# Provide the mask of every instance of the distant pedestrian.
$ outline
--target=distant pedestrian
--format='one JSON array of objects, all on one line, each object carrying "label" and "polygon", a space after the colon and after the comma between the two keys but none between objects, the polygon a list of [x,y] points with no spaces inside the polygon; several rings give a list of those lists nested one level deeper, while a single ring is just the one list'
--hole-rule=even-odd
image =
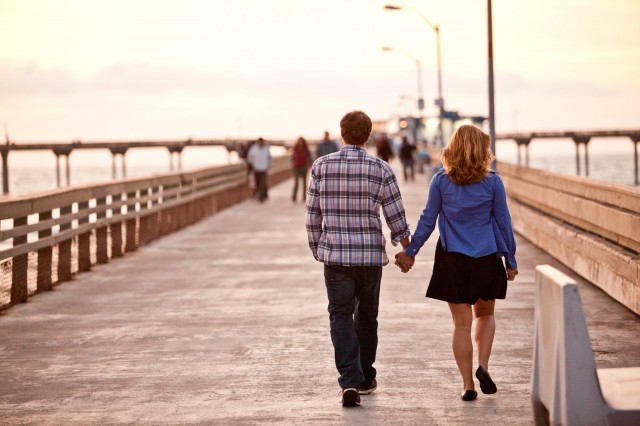
[{"label": "distant pedestrian", "polygon": [[292,198],[292,201],[296,201],[300,179],[302,182],[301,188],[302,196],[302,200],[306,201],[307,179],[308,169],[312,162],[311,155],[306,141],[303,137],[299,137],[294,146],[292,156],[292,162],[294,182]]},{"label": "distant pedestrian", "polygon": [[403,247],[408,246],[410,233],[396,177],[389,164],[367,153],[364,146],[371,132],[372,122],[363,111],[352,111],[344,116],[340,122],[341,132],[345,145],[340,151],[317,158],[312,167],[306,206],[306,226],[309,245],[315,259],[323,263],[328,300],[331,339],[333,344],[336,367],[339,373],[338,383],[342,389],[342,406],[360,406],[360,394],[369,394],[377,388],[375,362],[378,340],[377,321],[382,268],[388,261],[380,216],[381,210],[391,233],[391,241],[394,246],[401,242]]},{"label": "distant pedestrian", "polygon": [[[504,185],[498,174],[489,168],[493,158],[490,148],[490,137],[474,126],[464,125],[455,131],[448,146],[443,151],[441,157],[443,168],[436,173],[431,181],[427,202],[409,246],[396,255],[396,264],[405,272],[410,269],[418,252],[433,232],[437,221],[440,235],[437,244],[432,274],[426,296],[448,302],[454,325],[452,344],[453,354],[463,380],[463,392],[460,397],[465,401],[471,401],[477,398],[473,377],[473,348],[471,332],[473,318],[472,307],[476,317],[475,338],[478,354],[478,367],[475,374],[483,393],[491,395],[498,390],[489,373],[489,363],[495,331],[494,307],[496,299],[505,299],[507,290],[507,281],[513,281],[518,273],[515,256],[516,246]],[[506,264],[506,271],[502,261],[503,256]]]},{"label": "distant pedestrian", "polygon": [[403,169],[403,173],[405,182],[409,180],[415,180],[415,156],[416,146],[410,143],[409,142],[407,137],[403,136],[402,140],[402,144],[400,150],[400,158],[402,163]]},{"label": "distant pedestrian", "polygon": [[256,193],[259,201],[264,202],[268,197],[268,170],[271,166],[272,160],[269,147],[263,138],[259,138],[255,144],[250,148],[247,157],[247,162],[251,165],[255,179]]},{"label": "distant pedestrian", "polygon": [[246,164],[249,186],[251,192],[251,196],[255,198],[256,190],[255,177],[253,171],[252,165],[248,161],[247,157],[248,153],[251,148],[255,143],[255,141],[250,141],[246,143],[241,143],[238,149],[238,155],[240,159],[244,160]]},{"label": "distant pedestrian", "polygon": [[383,134],[381,134],[376,137],[375,141],[376,145],[376,154],[379,158],[388,163],[394,156],[388,137]]},{"label": "distant pedestrian", "polygon": [[340,148],[336,142],[330,139],[328,131],[325,131],[323,140],[317,145],[316,152],[316,159],[326,155],[336,152],[340,150]]}]

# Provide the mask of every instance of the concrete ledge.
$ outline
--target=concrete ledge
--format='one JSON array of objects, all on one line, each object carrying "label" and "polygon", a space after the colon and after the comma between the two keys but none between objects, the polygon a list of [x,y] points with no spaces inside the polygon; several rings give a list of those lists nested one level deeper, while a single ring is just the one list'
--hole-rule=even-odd
[{"label": "concrete ledge", "polygon": [[561,192],[592,200],[605,205],[615,206],[619,208],[638,212],[640,204],[640,191],[635,188],[618,184],[599,181],[589,178],[578,176],[561,175],[556,173],[500,162],[498,168],[501,174],[513,176],[517,175],[518,179],[541,186],[552,188]]},{"label": "concrete ledge", "polygon": [[500,164],[500,171],[510,196],[519,201],[589,232],[594,233],[636,253],[640,251],[640,191],[634,188],[584,179],[577,181],[573,178],[560,174],[510,165]]},{"label": "concrete ledge", "polygon": [[515,230],[534,244],[547,252],[640,316],[640,198],[640,190],[624,186],[507,164],[499,163],[499,169],[506,187]]},{"label": "concrete ledge", "polygon": [[605,240],[581,231],[512,199],[509,203],[515,230],[534,244],[554,257],[634,312],[640,316],[640,261],[637,255],[613,245]]}]

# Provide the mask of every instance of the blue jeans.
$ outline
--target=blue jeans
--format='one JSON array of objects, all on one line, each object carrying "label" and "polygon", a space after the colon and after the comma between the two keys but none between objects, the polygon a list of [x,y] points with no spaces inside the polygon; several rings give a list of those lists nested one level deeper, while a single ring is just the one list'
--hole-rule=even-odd
[{"label": "blue jeans", "polygon": [[378,323],[377,321],[382,270],[382,266],[357,266],[351,267],[331,265],[324,265],[325,281],[329,303],[328,307],[330,322],[331,337],[334,349],[336,367],[340,375],[338,382],[342,389],[355,388],[363,384],[367,387],[371,380],[376,377],[376,371],[373,365],[375,361],[378,340],[377,333]]}]

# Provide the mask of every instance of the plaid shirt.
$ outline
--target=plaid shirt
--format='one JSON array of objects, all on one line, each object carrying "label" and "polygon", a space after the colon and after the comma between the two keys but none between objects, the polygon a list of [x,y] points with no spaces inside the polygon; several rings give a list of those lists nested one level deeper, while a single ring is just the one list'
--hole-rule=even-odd
[{"label": "plaid shirt", "polygon": [[396,178],[390,166],[385,162],[368,154],[364,148],[352,145],[346,145],[340,151],[317,159],[312,167],[306,205],[306,227],[310,249],[317,260],[329,265],[356,266],[385,266],[389,261],[385,251],[385,244],[380,217],[380,207],[391,232],[391,240],[394,247],[402,239],[411,235],[406,221],[405,212]]}]

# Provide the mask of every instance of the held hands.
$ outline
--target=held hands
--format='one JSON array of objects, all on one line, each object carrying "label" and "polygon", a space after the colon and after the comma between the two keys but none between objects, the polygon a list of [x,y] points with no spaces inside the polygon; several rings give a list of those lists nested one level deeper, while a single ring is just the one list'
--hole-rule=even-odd
[{"label": "held hands", "polygon": [[516,276],[517,274],[518,276],[518,270],[516,269],[512,269],[508,268],[506,269],[507,273],[507,280],[510,281],[514,281]]},{"label": "held hands", "polygon": [[411,257],[405,254],[403,250],[395,255],[395,264],[400,268],[403,273],[407,273],[411,269],[415,262],[415,257]]}]

